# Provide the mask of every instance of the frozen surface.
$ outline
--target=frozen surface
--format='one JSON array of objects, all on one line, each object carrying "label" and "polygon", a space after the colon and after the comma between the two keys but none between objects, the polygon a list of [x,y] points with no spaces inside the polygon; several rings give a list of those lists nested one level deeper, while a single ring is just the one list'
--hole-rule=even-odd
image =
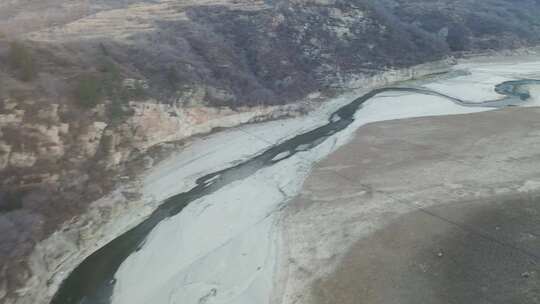
[{"label": "frozen surface", "polygon": [[247,125],[217,133],[207,137],[197,139],[187,148],[167,159],[151,170],[145,178],[144,193],[150,201],[161,201],[175,194],[188,190],[193,187],[196,179],[205,175],[231,166],[260,153],[273,145],[327,123],[327,119],[333,111],[357,97],[361,93],[349,93],[331,100],[309,115],[304,117],[267,122],[259,124]]},{"label": "frozen surface", "polygon": [[467,71],[470,75],[461,76],[439,82],[434,82],[424,86],[428,88],[463,100],[474,102],[480,102],[482,101],[502,98],[503,96],[494,91],[494,86],[502,82],[521,79],[540,78],[540,61],[535,61],[531,62],[517,62],[495,63],[465,63],[455,66],[453,70],[460,70]]},{"label": "frozen surface", "polygon": [[[152,231],[141,250],[131,255],[121,266],[117,274],[113,298],[113,304],[223,303],[264,304],[279,296],[273,294],[276,282],[275,273],[279,259],[279,214],[282,206],[299,192],[305,179],[314,163],[322,159],[350,140],[356,130],[366,123],[414,117],[459,114],[483,111],[488,109],[463,107],[440,97],[407,93],[384,93],[366,102],[355,116],[356,120],[346,129],[326,139],[323,143],[308,151],[299,153],[272,166],[261,169],[248,178],[234,182],[215,192],[193,202],[177,215],[161,223]],[[317,126],[324,125],[333,109],[355,97],[350,95],[337,99],[308,117],[249,126],[224,132],[193,143],[191,147],[159,165],[146,179],[145,194],[155,200],[161,200],[192,187],[194,179],[247,159],[272,145]],[[492,92],[494,84],[540,71],[540,62],[518,65],[461,65],[459,69],[468,69],[473,74],[425,85],[440,92],[463,99],[479,101],[499,97]]]}]

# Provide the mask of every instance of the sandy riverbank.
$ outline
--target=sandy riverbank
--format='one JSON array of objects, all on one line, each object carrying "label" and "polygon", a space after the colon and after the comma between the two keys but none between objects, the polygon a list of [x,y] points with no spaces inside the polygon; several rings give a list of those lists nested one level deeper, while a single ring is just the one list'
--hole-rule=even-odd
[{"label": "sandy riverbank", "polygon": [[[538,159],[534,147],[538,145],[538,108],[533,110],[513,109],[469,115],[382,122],[360,128],[349,143],[316,165],[298,197],[289,204],[282,223],[284,251],[280,254],[282,267],[278,279],[278,293],[284,294],[279,303],[333,303],[331,297],[343,299],[344,303],[357,302],[360,290],[370,293],[382,291],[360,289],[364,273],[346,272],[347,267],[358,270],[350,260],[372,263],[399,262],[401,261],[369,260],[369,256],[382,252],[359,250],[356,254],[352,248],[381,245],[373,241],[359,241],[403,214],[413,212],[416,208],[480,197],[492,197],[509,193],[513,196],[520,196],[523,191],[538,191],[540,168],[535,163]],[[462,61],[452,69],[467,72],[457,77],[419,84],[425,87],[466,100],[475,101],[500,98],[493,90],[495,83],[516,79],[540,77],[540,63],[533,57],[506,57],[498,56]],[[425,109],[428,117],[429,108],[414,96],[407,96],[408,100],[419,102],[414,110]],[[523,106],[534,107],[539,105],[539,96],[532,89],[533,97]],[[392,105],[390,111],[381,109],[373,111],[392,114]],[[356,275],[360,278],[352,283],[352,277]],[[389,279],[382,275],[373,279]],[[374,297],[376,303],[380,303],[381,298]],[[404,237],[397,233],[395,238]],[[407,113],[402,108],[399,113]],[[398,203],[402,200],[410,204]]]},{"label": "sandy riverbank", "polygon": [[357,303],[361,299],[363,303],[482,303],[534,303],[538,297],[538,269],[535,258],[540,249],[535,232],[538,228],[537,217],[540,194],[540,171],[538,149],[540,145],[540,108],[509,109],[473,114],[380,122],[359,128],[350,142],[316,165],[307,179],[299,196],[289,203],[282,221],[285,248],[281,271],[284,296],[282,303]]}]

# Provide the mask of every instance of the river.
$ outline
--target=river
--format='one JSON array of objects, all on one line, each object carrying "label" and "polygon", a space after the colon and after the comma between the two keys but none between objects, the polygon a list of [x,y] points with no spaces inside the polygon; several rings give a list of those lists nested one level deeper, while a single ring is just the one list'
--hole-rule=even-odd
[{"label": "river", "polygon": [[307,151],[316,147],[329,138],[346,129],[354,122],[356,113],[362,110],[362,105],[380,95],[388,93],[408,93],[433,96],[443,98],[463,107],[483,107],[496,108],[519,105],[529,98],[527,86],[540,84],[540,80],[526,79],[503,82],[497,85],[494,90],[505,97],[501,99],[488,100],[481,102],[471,102],[432,90],[421,88],[399,87],[388,87],[373,90],[340,108],[331,115],[325,125],[304,133],[271,147],[264,152],[250,159],[232,167],[209,174],[198,179],[195,187],[186,192],[177,194],[167,199],[145,220],[134,228],[123,234],[96,251],[82,262],[64,281],[52,300],[51,304],[104,304],[111,303],[114,289],[117,282],[116,275],[122,264],[134,253],[144,248],[147,237],[159,223],[181,213],[184,208],[196,200],[215,192],[232,183],[249,177],[263,168],[274,166],[300,152]]}]

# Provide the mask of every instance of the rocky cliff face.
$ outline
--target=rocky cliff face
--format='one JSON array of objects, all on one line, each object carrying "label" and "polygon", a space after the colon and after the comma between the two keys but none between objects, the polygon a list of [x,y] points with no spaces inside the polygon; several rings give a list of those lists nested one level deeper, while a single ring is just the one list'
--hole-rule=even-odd
[{"label": "rocky cliff face", "polygon": [[403,0],[284,0],[124,1],[33,1],[11,0],[0,3],[0,224],[3,232],[0,238],[0,300],[17,299],[17,291],[31,276],[26,258],[35,244],[86,211],[88,204],[110,192],[117,184],[147,165],[149,151],[156,152],[163,143],[180,141],[195,135],[250,122],[302,114],[319,102],[298,103],[308,97],[319,96],[319,100],[352,82],[390,69],[406,67],[451,55],[532,45],[540,41],[540,2],[532,0],[509,1],[495,0],[482,1],[464,0],[453,1]]}]

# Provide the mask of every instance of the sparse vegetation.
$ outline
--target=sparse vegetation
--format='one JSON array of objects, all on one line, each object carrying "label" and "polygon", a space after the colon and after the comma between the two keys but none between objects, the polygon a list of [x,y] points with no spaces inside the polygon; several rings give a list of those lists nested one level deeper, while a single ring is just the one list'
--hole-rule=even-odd
[{"label": "sparse vegetation", "polygon": [[121,78],[120,72],[117,66],[113,61],[108,58],[104,58],[101,65],[100,70],[102,74],[102,78],[103,86],[106,95],[110,96],[114,95],[119,88],[121,84]]},{"label": "sparse vegetation", "polygon": [[175,90],[177,89],[180,82],[180,78],[176,69],[172,66],[167,69],[167,70],[165,78],[170,87],[171,88]]},{"label": "sparse vegetation", "polygon": [[126,107],[126,102],[121,99],[117,98],[113,98],[110,105],[109,110],[108,112],[110,121],[114,124],[116,124],[121,123],[128,115],[129,117],[130,112]]},{"label": "sparse vegetation", "polygon": [[16,72],[19,79],[23,81],[30,81],[34,79],[37,73],[37,69],[31,51],[28,47],[23,44],[19,42],[11,42],[8,55],[8,62],[11,69]]},{"label": "sparse vegetation", "polygon": [[97,74],[83,77],[79,81],[76,91],[76,96],[78,104],[85,108],[92,108],[96,106],[101,102],[107,98],[110,102],[107,111],[109,120],[113,123],[120,123],[131,114],[127,106],[130,99],[139,99],[146,96],[146,92],[140,81],[135,81],[132,87],[123,85],[122,80],[121,73],[117,65],[113,61],[108,58],[104,58]]},{"label": "sparse vegetation", "polygon": [[141,82],[140,81],[136,81],[138,82],[135,82],[135,86],[133,90],[133,97],[136,98],[142,98],[146,97],[146,91]]},{"label": "sparse vegetation", "polygon": [[79,81],[75,90],[76,99],[79,105],[86,108],[94,108],[104,97],[108,97],[112,98],[115,97],[118,90],[120,79],[120,72],[114,63],[106,57],[99,69],[99,73],[95,75],[84,75]]},{"label": "sparse vegetation", "polygon": [[86,76],[79,80],[76,90],[76,94],[77,100],[80,106],[87,108],[92,108],[96,106],[99,102],[103,96],[102,91],[102,83],[97,77],[93,76]]}]

